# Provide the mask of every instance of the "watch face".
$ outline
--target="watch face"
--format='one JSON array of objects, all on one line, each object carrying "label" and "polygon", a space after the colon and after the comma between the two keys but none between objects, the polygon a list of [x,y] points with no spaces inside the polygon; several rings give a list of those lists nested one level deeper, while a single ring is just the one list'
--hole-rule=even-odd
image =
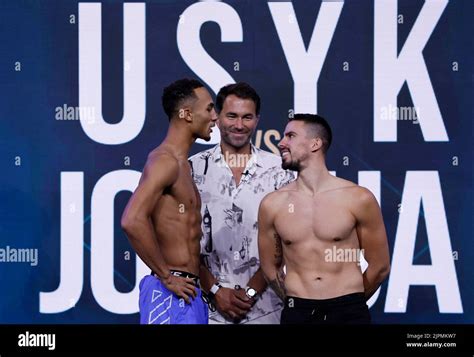
[{"label": "watch face", "polygon": [[247,295],[252,298],[256,296],[257,294],[256,290],[252,288],[248,288],[246,292]]}]

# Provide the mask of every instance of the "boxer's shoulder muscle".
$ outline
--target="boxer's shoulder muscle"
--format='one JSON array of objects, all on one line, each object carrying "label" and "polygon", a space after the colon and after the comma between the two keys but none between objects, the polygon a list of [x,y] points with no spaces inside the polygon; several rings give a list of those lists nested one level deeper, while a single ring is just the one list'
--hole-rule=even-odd
[{"label": "boxer's shoulder muscle", "polygon": [[160,170],[162,172],[171,172],[169,173],[177,175],[179,170],[179,162],[177,158],[170,151],[162,147],[158,147],[152,151],[148,154],[147,161],[144,169]]},{"label": "boxer's shoulder muscle", "polygon": [[262,210],[269,214],[273,213],[274,215],[278,211],[281,206],[286,204],[291,196],[294,191],[295,193],[295,186],[293,182],[292,182],[287,185],[275,191],[269,193],[265,196],[261,202],[260,206]]}]

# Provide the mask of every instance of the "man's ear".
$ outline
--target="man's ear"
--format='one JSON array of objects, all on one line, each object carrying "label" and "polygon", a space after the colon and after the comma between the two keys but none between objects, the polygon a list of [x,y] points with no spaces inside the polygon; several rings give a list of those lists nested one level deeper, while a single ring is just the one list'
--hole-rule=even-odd
[{"label": "man's ear", "polygon": [[182,107],[184,108],[180,108],[179,111],[178,115],[179,119],[183,119],[187,122],[192,122],[193,117],[191,109],[188,107]]},{"label": "man's ear", "polygon": [[316,137],[316,138],[311,139],[311,151],[314,152],[318,151],[318,150],[322,149],[323,143],[322,139],[320,137]]}]

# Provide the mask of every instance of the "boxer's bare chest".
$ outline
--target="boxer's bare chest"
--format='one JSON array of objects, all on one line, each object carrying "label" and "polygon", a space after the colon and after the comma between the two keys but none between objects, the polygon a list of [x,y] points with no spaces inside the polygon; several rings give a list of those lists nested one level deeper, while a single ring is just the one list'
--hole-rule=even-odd
[{"label": "boxer's bare chest", "polygon": [[334,190],[321,193],[311,196],[296,192],[290,194],[287,201],[287,205],[278,212],[275,222],[275,227],[282,240],[282,244],[289,245],[296,244],[310,240],[323,243],[340,242],[350,238],[356,224],[356,220],[350,209],[350,205],[342,195],[345,193]]}]

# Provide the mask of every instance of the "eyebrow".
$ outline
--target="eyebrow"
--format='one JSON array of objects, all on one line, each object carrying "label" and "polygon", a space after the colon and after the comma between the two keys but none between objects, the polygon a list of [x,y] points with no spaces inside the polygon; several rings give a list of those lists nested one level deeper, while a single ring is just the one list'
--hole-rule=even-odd
[{"label": "eyebrow", "polygon": [[291,134],[298,135],[293,131],[288,131],[290,132],[285,132],[284,135],[287,136]]},{"label": "eyebrow", "polygon": [[[255,117],[256,115],[250,112],[248,113],[246,113],[241,116],[244,117],[250,116]],[[226,115],[233,115],[238,116],[238,113],[234,112],[227,112]]]}]

